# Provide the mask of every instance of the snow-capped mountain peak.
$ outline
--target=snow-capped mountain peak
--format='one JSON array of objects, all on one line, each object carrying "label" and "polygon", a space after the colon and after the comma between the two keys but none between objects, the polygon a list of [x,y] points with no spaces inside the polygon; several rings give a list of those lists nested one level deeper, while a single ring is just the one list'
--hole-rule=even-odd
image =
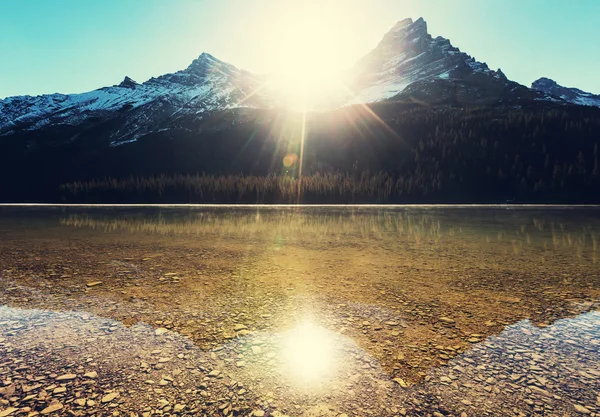
[{"label": "snow-capped mountain peak", "polygon": [[549,78],[543,77],[542,77],[532,83],[532,87],[541,88],[539,89],[549,90],[553,88],[560,87],[560,85],[555,81]]},{"label": "snow-capped mountain peak", "polygon": [[[371,102],[390,98],[404,91],[411,84],[418,83],[420,90],[428,83],[434,83],[438,86],[451,83],[463,83],[467,80],[471,83],[498,84],[494,90],[501,90],[502,84],[510,82],[502,71],[493,71],[484,63],[477,61],[472,57],[453,46],[449,40],[440,36],[434,38],[428,33],[427,24],[422,17],[413,22],[411,18],[400,21],[386,34],[376,47],[355,65],[351,72],[356,93],[353,102]],[[516,85],[512,85],[507,88],[514,89]]]},{"label": "snow-capped mountain peak", "polygon": [[571,88],[562,86],[550,78],[542,77],[532,83],[532,89],[540,91],[560,98],[570,103],[580,105],[593,106],[600,107],[600,96],[592,93],[586,92],[576,88]]},{"label": "snow-capped mountain peak", "polygon": [[403,38],[409,35],[413,36],[427,34],[427,24],[423,18],[420,18],[413,22],[412,18],[408,18],[403,20],[396,23],[384,36],[383,40],[386,40],[390,38],[396,38],[401,37]]},{"label": "snow-capped mountain peak", "polygon": [[222,72],[230,74],[239,71],[236,67],[232,65],[219,60],[213,56],[207,53],[202,53],[199,57],[192,61],[192,62],[183,72],[194,74],[198,76],[206,76],[213,72]]},{"label": "snow-capped mountain peak", "polygon": [[413,24],[413,22],[412,18],[406,18],[402,20],[397,22],[391,29],[390,32],[395,32],[403,29],[408,26]]},{"label": "snow-capped mountain peak", "polygon": [[119,129],[115,131],[111,138],[111,143],[115,144],[132,141],[140,136],[165,127],[165,123],[186,115],[201,115],[207,112],[235,107],[268,107],[269,104],[263,94],[252,94],[261,85],[261,80],[249,73],[238,69],[232,65],[221,61],[209,54],[203,53],[184,70],[155,77],[141,84],[126,76],[120,84],[80,94],[52,94],[33,97],[29,96],[10,97],[0,101],[0,135],[9,135],[18,130],[35,130],[45,126],[60,125],[75,125],[92,120],[104,120],[120,117],[124,119]]},{"label": "snow-capped mountain peak", "polygon": [[[0,137],[12,135],[18,132],[37,132],[43,129],[77,132],[82,129],[91,129],[101,124],[110,125],[109,133],[101,136],[113,145],[134,141],[146,135],[179,127],[184,121],[196,120],[217,111],[241,107],[270,108],[286,105],[285,94],[265,77],[259,77],[220,60],[208,53],[201,53],[186,69],[152,78],[141,84],[126,76],[119,84],[79,94],[54,94],[10,97],[0,101]],[[422,18],[415,20],[408,18],[396,23],[382,38],[375,48],[361,59],[348,71],[343,74],[344,89],[334,88],[319,109],[327,109],[355,103],[371,103],[384,100],[408,100],[413,102],[470,104],[511,103],[520,100],[548,100],[600,106],[600,97],[577,89],[567,89],[548,79],[541,79],[535,82],[531,89],[509,80],[499,68],[497,72],[452,45],[448,39],[440,36],[434,38],[429,34],[426,21]],[[74,140],[79,133],[74,133],[72,137],[65,137],[64,141]],[[61,129],[66,126],[77,129]]]},{"label": "snow-capped mountain peak", "polygon": [[140,84],[131,78],[127,76],[125,76],[123,81],[118,85],[118,87],[127,88],[135,88]]}]

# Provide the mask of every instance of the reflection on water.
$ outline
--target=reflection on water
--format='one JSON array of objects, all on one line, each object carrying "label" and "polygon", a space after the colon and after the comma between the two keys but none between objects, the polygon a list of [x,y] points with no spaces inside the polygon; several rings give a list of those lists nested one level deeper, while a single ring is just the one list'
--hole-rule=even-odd
[{"label": "reflection on water", "polygon": [[336,339],[334,335],[326,329],[315,324],[310,321],[304,321],[284,335],[281,352],[283,366],[283,371],[289,374],[295,381],[309,385],[313,384],[317,381],[326,377],[335,371],[335,360],[336,354],[339,354],[339,344],[336,350]]},{"label": "reflection on water", "polygon": [[600,411],[600,329],[600,312],[591,312],[572,318],[560,320],[549,326],[541,328],[535,326],[527,319],[508,327],[501,333],[476,346],[450,363],[450,369],[435,369],[429,373],[428,380],[443,383],[437,391],[445,401],[456,401],[457,390],[462,397],[461,403],[467,405],[469,409],[476,410],[485,407],[491,394],[503,409],[503,413],[546,415],[562,415],[561,409],[572,415],[574,409],[577,414],[593,414]]},{"label": "reflection on water", "polygon": [[[282,401],[290,404],[303,403],[300,414],[311,415],[307,410],[333,416],[343,411],[363,412],[373,408],[374,401],[382,402],[382,409],[374,415],[405,413],[407,408],[418,414],[442,409],[477,415],[483,410],[492,414],[557,415],[575,410],[585,415],[600,411],[596,396],[600,386],[600,313],[593,312],[562,320],[543,328],[535,327],[527,320],[511,325],[498,335],[489,338],[453,360],[445,367],[431,369],[422,383],[409,386],[383,372],[376,361],[349,339],[312,322],[303,322],[283,333],[252,332],[207,352],[193,346],[188,339],[172,332],[156,332],[148,325],[124,326],[118,322],[80,313],[62,313],[0,307],[0,352],[11,360],[0,363],[0,371],[6,378],[4,386],[11,387],[12,406],[17,410],[26,403],[30,410],[45,409],[52,403],[74,411],[86,409],[88,414],[116,408],[117,403],[97,401],[111,393],[118,393],[119,409],[123,411],[158,407],[164,412],[167,407],[198,413],[208,409],[216,396],[228,396],[216,401],[227,408],[234,401],[245,401],[255,410],[269,409]],[[174,391],[186,392],[191,395],[177,398],[177,404],[170,404],[164,399]],[[67,396],[77,394],[83,401],[68,404]],[[148,388],[155,386],[152,396],[139,395]],[[19,380],[20,371],[28,373],[28,380]],[[48,395],[48,391],[68,393],[64,395]],[[272,399],[263,403],[258,399],[266,397]]]},{"label": "reflection on water", "polygon": [[572,249],[578,257],[589,256],[592,262],[597,263],[599,258],[600,220],[595,211],[554,210],[546,211],[533,210],[479,209],[458,208],[452,209],[378,209],[374,208],[320,209],[249,209],[235,211],[220,209],[150,211],[119,215],[113,212],[97,213],[71,213],[60,217],[60,224],[67,227],[86,228],[107,233],[122,232],[173,235],[218,236],[222,238],[251,239],[255,237],[299,241],[303,239],[314,242],[345,239],[349,237],[363,239],[408,239],[418,243],[444,244],[450,241],[492,245],[499,242],[510,246],[513,253],[518,254],[527,246],[540,246],[548,250],[563,248]]},{"label": "reflection on water", "polygon": [[0,333],[0,415],[42,412],[70,415],[143,415],[306,416],[487,415],[591,415],[600,411],[599,385],[600,295],[599,235],[600,219],[597,209],[422,208],[418,207],[223,208],[0,209],[0,306]]}]

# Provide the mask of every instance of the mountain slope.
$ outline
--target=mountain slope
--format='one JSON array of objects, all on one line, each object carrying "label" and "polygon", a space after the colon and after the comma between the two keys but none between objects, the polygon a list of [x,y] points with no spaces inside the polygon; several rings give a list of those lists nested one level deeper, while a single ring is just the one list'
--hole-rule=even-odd
[{"label": "mountain slope", "polygon": [[[220,182],[229,175],[275,175],[293,179],[298,173],[299,163],[285,164],[286,157],[304,151],[303,174],[308,176],[336,172],[368,185],[373,177],[401,179],[384,187],[394,187],[395,202],[505,202],[508,198],[521,202],[600,202],[600,157],[597,133],[600,128],[600,108],[585,106],[567,106],[542,102],[516,106],[424,106],[412,103],[382,102],[367,106],[349,106],[332,111],[306,114],[306,136],[302,135],[304,121],[296,114],[251,108],[226,110],[206,118],[182,117],[175,128],[149,134],[130,144],[114,147],[94,145],[95,138],[104,136],[102,131],[83,133],[80,140],[58,147],[22,149],[16,146],[29,138],[18,133],[13,139],[14,149],[5,149],[0,141],[0,201],[60,201],[59,186],[65,183],[90,182],[107,178],[131,178],[135,182],[145,177],[155,184],[183,175],[205,173]],[[195,187],[182,189],[174,194],[160,187],[154,191],[122,197],[118,189],[99,190],[92,201],[78,195],[72,196],[79,202],[190,202],[190,195],[206,192]],[[227,189],[216,195],[206,193],[201,201],[237,201]],[[347,203],[354,200],[339,199],[338,188],[331,185],[322,191],[331,199],[314,201]],[[363,202],[381,201],[375,189]],[[243,201],[252,203],[257,193],[250,191]]]},{"label": "mountain slope", "polygon": [[555,81],[548,78],[542,77],[532,83],[532,89],[556,96],[570,103],[580,105],[593,106],[600,107],[600,95],[597,95],[574,88],[565,87],[560,85]]},{"label": "mountain slope", "polygon": [[0,101],[0,135],[9,135],[18,130],[35,130],[54,125],[76,125],[115,118],[127,112],[126,117],[118,128],[110,134],[111,144],[117,144],[134,140],[143,135],[158,130],[165,121],[172,121],[183,115],[201,115],[207,112],[236,107],[267,107],[268,103],[263,95],[254,93],[263,83],[258,77],[219,60],[204,52],[184,70],[154,78],[140,85],[128,77],[118,85],[79,94],[53,94],[33,97],[29,96],[10,97]]},{"label": "mountain slope", "polygon": [[351,71],[349,75],[356,94],[351,102],[373,102],[395,97],[404,99],[411,98],[430,103],[455,102],[470,104],[492,103],[524,98],[529,99],[544,98],[544,94],[531,91],[526,87],[511,81],[499,70],[495,71],[452,45],[449,40],[442,37],[433,38],[427,31],[427,23],[420,17],[418,20],[406,19],[399,22],[385,35],[376,48],[359,61]]},{"label": "mountain slope", "polygon": [[[154,78],[140,84],[127,77],[120,84],[80,94],[53,94],[34,97],[28,96],[11,97],[0,101],[0,142],[12,141],[11,145],[38,149],[45,146],[60,146],[84,139],[95,146],[118,145],[136,141],[145,136],[163,132],[181,132],[195,120],[209,117],[213,112],[242,107],[280,110],[285,99],[268,78],[257,76],[203,53],[184,70]],[[567,103],[552,89],[530,89],[510,80],[499,70],[495,71],[452,45],[449,40],[442,37],[433,38],[427,31],[427,23],[421,18],[413,22],[410,18],[398,22],[383,38],[376,47],[341,77],[354,95],[337,91],[320,111],[358,103],[370,103],[387,100],[425,104],[476,105],[509,105],[539,102]],[[569,94],[577,94],[578,100],[583,100],[585,93],[571,89]]]}]

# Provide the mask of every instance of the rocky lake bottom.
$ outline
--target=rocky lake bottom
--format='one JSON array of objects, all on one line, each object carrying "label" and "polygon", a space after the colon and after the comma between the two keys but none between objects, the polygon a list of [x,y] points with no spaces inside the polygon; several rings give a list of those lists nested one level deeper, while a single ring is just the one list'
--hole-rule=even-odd
[{"label": "rocky lake bottom", "polygon": [[600,416],[600,208],[504,207],[0,207],[0,416],[335,416]]}]

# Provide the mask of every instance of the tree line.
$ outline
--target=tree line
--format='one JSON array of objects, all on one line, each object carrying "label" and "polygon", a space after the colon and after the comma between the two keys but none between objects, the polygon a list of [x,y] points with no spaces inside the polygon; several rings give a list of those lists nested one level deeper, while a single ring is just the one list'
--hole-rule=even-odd
[{"label": "tree line", "polygon": [[557,203],[600,203],[600,108],[530,103],[510,106],[472,107],[411,105],[396,103],[379,103],[369,107],[357,106],[307,115],[303,168],[304,178],[299,181],[300,123],[291,116],[282,117],[278,112],[245,110],[243,116],[236,115],[234,124],[222,116],[211,118],[209,129],[195,119],[177,121],[177,126],[139,139],[135,142],[114,148],[103,145],[102,138],[111,132],[91,129],[81,132],[73,142],[61,147],[43,148],[28,136],[12,138],[22,150],[2,153],[2,186],[35,200],[86,202],[193,202],[294,203],[298,201],[298,183],[302,203],[374,203],[467,202],[502,203],[507,201]]}]

